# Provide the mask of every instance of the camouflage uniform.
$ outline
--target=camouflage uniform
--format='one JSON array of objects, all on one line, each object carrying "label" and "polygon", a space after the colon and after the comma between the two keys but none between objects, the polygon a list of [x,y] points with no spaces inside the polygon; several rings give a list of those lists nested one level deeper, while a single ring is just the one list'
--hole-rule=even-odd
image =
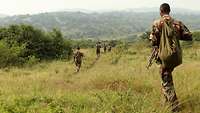
[{"label": "camouflage uniform", "polygon": [[[172,70],[173,72],[174,68],[167,68],[163,66],[160,67],[160,71],[162,82],[162,89],[164,96],[166,100],[166,102],[170,102],[170,103],[172,106],[172,110],[177,108],[178,102],[178,101],[175,90],[173,82],[172,74]],[[163,19],[173,19],[168,15],[164,15],[163,17],[155,21],[154,22],[152,28],[151,34],[150,35],[150,39],[152,43],[153,46],[158,46],[159,48],[161,33],[162,33],[162,29]],[[178,39],[181,40],[190,40],[192,39],[187,39],[187,37],[184,37],[184,35],[189,36],[192,34],[189,31],[182,22],[175,20],[173,20],[173,26],[175,29],[176,34]]]},{"label": "camouflage uniform", "polygon": [[78,50],[74,53],[74,60],[76,67],[76,71],[79,72],[80,68],[82,63],[83,53]]},{"label": "camouflage uniform", "polygon": [[104,42],[104,54],[107,50],[107,46]]},{"label": "camouflage uniform", "polygon": [[112,47],[109,43],[108,47],[108,51],[111,52]]},{"label": "camouflage uniform", "polygon": [[102,44],[98,43],[96,45],[96,53],[97,57],[100,57],[100,53],[101,45]]}]

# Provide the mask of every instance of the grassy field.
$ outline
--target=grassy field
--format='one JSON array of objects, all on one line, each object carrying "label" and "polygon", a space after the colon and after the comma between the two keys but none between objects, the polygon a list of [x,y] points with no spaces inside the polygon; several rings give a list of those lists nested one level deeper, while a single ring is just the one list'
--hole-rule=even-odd
[{"label": "grassy field", "polygon": [[[93,49],[82,50],[85,55],[83,66],[79,73],[75,73],[75,68],[72,61],[55,61],[46,63],[46,62],[38,64],[32,67],[20,68],[9,68],[0,70],[0,113],[167,113],[170,111],[169,106],[163,104],[161,92],[161,85],[159,71],[159,67],[155,64],[148,70],[145,68],[150,51],[142,44],[134,44],[127,50],[122,50],[116,49],[110,53],[102,54],[99,59],[95,59],[95,50]],[[173,74],[176,91],[182,107],[181,113],[200,113],[200,49],[200,45],[194,44],[192,48],[188,48],[184,49],[184,63],[176,69]]]}]

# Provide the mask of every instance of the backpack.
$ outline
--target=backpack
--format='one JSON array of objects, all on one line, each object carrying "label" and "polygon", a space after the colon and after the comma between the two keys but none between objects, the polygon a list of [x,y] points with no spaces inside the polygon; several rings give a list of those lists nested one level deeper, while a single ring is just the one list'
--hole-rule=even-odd
[{"label": "backpack", "polygon": [[162,31],[160,39],[159,52],[158,54],[161,61],[161,63],[162,67],[172,69],[181,64],[182,62],[182,51],[180,45],[178,36],[176,31],[173,25],[174,20],[173,19],[165,20],[167,19],[162,19]]}]

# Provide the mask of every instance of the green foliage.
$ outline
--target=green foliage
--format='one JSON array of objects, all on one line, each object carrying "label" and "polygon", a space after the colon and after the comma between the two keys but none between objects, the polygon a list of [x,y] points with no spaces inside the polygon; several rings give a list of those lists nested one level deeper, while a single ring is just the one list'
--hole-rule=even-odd
[{"label": "green foliage", "polygon": [[123,42],[120,40],[110,40],[109,43],[112,47],[116,47],[114,46],[119,45]]},{"label": "green foliage", "polygon": [[151,32],[147,31],[145,32],[140,35],[140,39],[143,40],[149,40],[150,33]]},{"label": "green foliage", "polygon": [[[5,62],[4,64],[6,63],[6,65],[1,64],[2,66],[10,65],[21,64],[20,65],[27,62],[29,64],[34,64],[34,62],[36,62],[40,60],[57,59],[64,58],[69,58],[72,53],[72,49],[71,44],[68,40],[64,39],[62,33],[57,29],[53,29],[53,30],[49,32],[45,32],[32,26],[28,25],[10,25],[9,27],[5,28],[0,28],[0,32],[1,48],[0,46],[1,51],[5,51],[0,53],[3,55],[1,55],[2,59],[0,59],[1,62]],[[8,60],[3,60],[4,57],[8,58],[6,59]]]},{"label": "green foliage", "polygon": [[28,59],[26,63],[28,66],[31,66],[39,62],[40,60],[41,59],[34,57],[36,56],[28,56]]},{"label": "green foliage", "polygon": [[[29,24],[42,28],[46,30],[50,30],[55,27],[60,28],[66,38],[78,39],[85,38],[91,38],[95,39],[99,38],[105,38],[115,39],[119,37],[124,37],[131,35],[135,33],[144,31],[150,24],[150,23],[153,19],[151,17],[155,17],[155,13],[154,16],[150,13],[144,13],[122,12],[112,12],[98,13],[94,13],[72,12],[56,12],[54,13],[46,13],[34,15],[24,15],[12,17],[8,17],[4,19],[0,19],[0,25],[18,24],[22,23]],[[31,21],[26,21],[29,20]]]},{"label": "green foliage", "polygon": [[120,53],[126,52],[128,49],[128,43],[124,41],[120,41],[122,42],[118,42],[118,44],[116,46],[116,50],[118,51],[117,54]]},{"label": "green foliage", "polygon": [[17,44],[15,43],[11,44],[13,45],[9,45],[3,40],[1,40],[0,43],[0,67],[6,67],[12,65],[20,65],[24,63],[24,59],[20,56],[23,54],[24,54],[25,49],[25,45],[17,46]]},{"label": "green foliage", "polygon": [[[136,92],[130,91],[133,89],[130,89],[126,91],[116,91],[115,93],[111,92],[106,92],[102,94],[97,94],[96,98],[100,99],[96,102],[98,102],[98,108],[99,112],[106,113],[142,113],[146,110],[148,109],[148,104],[149,100],[145,95],[139,94]],[[111,95],[113,96],[110,96]],[[135,101],[132,101],[133,100]]]},{"label": "green foliage", "polygon": [[[19,23],[30,24],[37,27],[42,28],[45,30],[50,30],[55,27],[60,28],[66,38],[78,39],[85,38],[91,38],[95,39],[106,38],[115,39],[119,37],[128,37],[135,34],[146,31],[146,30],[150,29],[151,26],[154,19],[159,18],[159,13],[156,9],[155,11],[150,13],[147,11],[148,12],[126,11],[117,11],[109,12],[95,13],[73,12],[61,12],[45,13],[33,15],[25,15],[13,16],[4,18],[0,18],[0,25],[21,24]],[[181,11],[181,13],[174,13],[174,10],[173,13],[173,17],[178,19],[182,21],[188,26],[189,26],[191,30],[196,30],[200,29],[200,24],[199,26],[200,21],[200,19],[199,21],[200,15],[195,13],[186,14]]]},{"label": "green foliage", "polygon": [[118,41],[118,45],[117,43],[116,48],[111,56],[112,56],[112,62],[110,63],[114,64],[117,64],[120,59],[122,56],[124,54],[128,52],[128,43],[123,41]]},{"label": "green foliage", "polygon": [[194,41],[200,41],[200,32],[199,31],[197,32],[193,32],[192,35]]},{"label": "green foliage", "polygon": [[185,48],[187,48],[192,47],[192,46],[194,42],[195,41],[182,41],[180,42],[182,47]]},{"label": "green foliage", "polygon": [[91,48],[95,47],[96,41],[94,40],[87,39],[89,40],[85,39],[80,39],[82,40],[71,40],[72,46],[74,48],[76,48],[78,46],[81,48]]},{"label": "green foliage", "polygon": [[[64,61],[43,62],[32,67],[20,68],[10,68],[7,70],[0,70],[0,78],[1,82],[0,93],[0,113],[170,113],[170,106],[162,102],[163,98],[160,89],[160,84],[159,67],[153,64],[150,70],[146,70],[145,68],[148,56],[151,50],[143,41],[141,41],[129,46],[128,51],[122,54],[115,65],[111,64],[112,58],[116,58],[118,57],[115,50],[121,48],[126,48],[125,43],[116,47],[109,53],[102,54],[100,58],[97,60],[94,48],[86,49],[81,50],[85,53],[85,55],[80,73],[74,73],[75,71],[74,66],[71,61]],[[200,81],[199,71],[200,55],[200,44],[196,42],[192,46],[192,48],[183,49],[184,63],[174,71],[173,76],[177,94],[182,109],[181,113],[199,113],[200,109]]]}]

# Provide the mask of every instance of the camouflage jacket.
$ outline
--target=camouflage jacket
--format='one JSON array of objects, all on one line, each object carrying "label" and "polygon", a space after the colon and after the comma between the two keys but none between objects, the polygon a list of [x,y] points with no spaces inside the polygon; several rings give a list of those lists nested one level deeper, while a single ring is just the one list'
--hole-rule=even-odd
[{"label": "camouflage jacket", "polygon": [[159,19],[154,21],[152,27],[150,35],[150,38],[149,38],[151,41],[153,46],[159,46],[160,42],[161,32],[162,34],[162,29],[163,21],[166,19],[173,19],[173,26],[174,26],[177,37],[180,40],[192,40],[192,35],[188,28],[180,21],[174,19],[169,15],[165,15],[163,16]]},{"label": "camouflage jacket", "polygon": [[101,46],[101,44],[96,44],[96,49],[99,50],[100,50]]},{"label": "camouflage jacket", "polygon": [[77,50],[74,54],[74,61],[77,62],[81,62],[83,57],[84,56],[82,52],[78,51]]}]

